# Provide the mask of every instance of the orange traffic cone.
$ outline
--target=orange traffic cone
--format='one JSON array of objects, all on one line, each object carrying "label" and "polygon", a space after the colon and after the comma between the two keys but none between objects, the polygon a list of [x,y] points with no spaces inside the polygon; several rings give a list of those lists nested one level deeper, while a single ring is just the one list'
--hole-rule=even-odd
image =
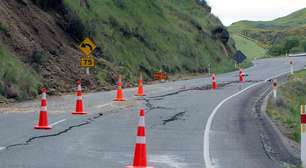
[{"label": "orange traffic cone", "polygon": [[78,115],[83,115],[87,114],[87,113],[83,111],[83,105],[82,96],[82,92],[81,81],[79,80],[77,80],[77,86],[78,84],[77,90],[77,94],[76,92],[77,97],[76,104],[75,112],[74,112],[71,114]]},{"label": "orange traffic cone", "polygon": [[134,157],[133,166],[128,166],[125,168],[153,168],[147,166],[146,149],[146,145],[145,128],[145,114],[144,109],[141,109],[139,113],[139,117],[140,115],[137,131],[137,135],[135,149],[134,153]]},{"label": "orange traffic cone", "polygon": [[123,96],[122,83],[122,78],[120,74],[119,77],[117,85],[117,90],[116,99],[115,97],[114,101],[125,101],[124,94]]},{"label": "orange traffic cone", "polygon": [[45,88],[43,88],[41,89],[42,93],[41,108],[39,116],[39,120],[38,124],[33,128],[37,129],[51,129],[51,126],[48,125],[48,121],[47,106],[47,102],[46,95],[47,89]]},{"label": "orange traffic cone", "polygon": [[143,79],[142,74],[140,74],[140,78],[138,82],[138,91],[136,95],[137,96],[145,96],[143,86]]},{"label": "orange traffic cone", "polygon": [[240,69],[239,74],[239,79],[242,84],[244,81],[244,76],[243,71],[244,70]]},{"label": "orange traffic cone", "polygon": [[216,75],[214,74],[212,74],[212,89],[214,90],[218,89],[217,88]]}]

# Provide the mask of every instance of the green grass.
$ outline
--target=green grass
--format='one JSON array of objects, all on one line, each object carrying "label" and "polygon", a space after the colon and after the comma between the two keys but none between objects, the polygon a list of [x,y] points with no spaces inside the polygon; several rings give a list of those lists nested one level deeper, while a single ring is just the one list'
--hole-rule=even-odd
[{"label": "green grass", "polygon": [[[116,65],[120,65],[124,76],[134,78],[140,69],[140,65],[150,72],[159,69],[163,69],[168,72],[172,73],[183,72],[193,72],[206,68],[208,64],[212,64],[219,73],[234,69],[234,64],[230,57],[225,56],[219,41],[212,38],[211,32],[215,27],[222,26],[221,21],[207,11],[209,10],[197,4],[196,1],[178,0],[131,0],[127,1],[101,0],[90,0],[90,9],[80,8],[79,4],[72,0],[65,0],[65,4],[79,15],[83,24],[87,25],[87,28],[93,36],[98,46],[102,48],[105,58]],[[99,78],[103,79],[103,73],[99,73],[102,74]]]},{"label": "green grass", "polygon": [[4,88],[6,83],[11,83],[12,87],[18,94],[18,95],[17,99],[20,100],[29,98],[36,95],[40,84],[38,76],[33,70],[22,63],[13,55],[7,50],[3,48],[0,47],[0,99],[3,99],[4,92]]},{"label": "green grass", "polygon": [[241,50],[246,55],[249,60],[252,60],[256,58],[261,58],[266,56],[266,50],[258,45],[256,42],[252,41],[247,39],[242,36],[234,34],[233,37],[233,38],[235,41],[235,42],[237,49]]},{"label": "green grass", "polygon": [[[240,21],[232,24],[229,28],[232,33],[237,34],[241,34],[255,40],[259,42],[260,46],[264,46],[264,48],[275,50],[279,48],[280,51],[287,39],[296,39],[300,41],[300,45],[292,49],[292,53],[302,52],[306,52],[304,43],[306,42],[306,8],[305,8],[291,14],[287,16],[283,17],[270,21]],[[271,50],[270,54],[278,55],[280,52],[272,52]],[[285,52],[287,51],[282,51]]]},{"label": "green grass", "polygon": [[230,26],[230,30],[233,32],[241,32],[242,30],[253,29],[263,29],[267,31],[272,30],[280,30],[294,28],[303,28],[306,24],[306,19],[305,21],[306,15],[306,8],[299,10],[284,17],[281,17],[277,19],[270,21],[241,21],[234,23]]},{"label": "green grass", "polygon": [[267,108],[267,112],[270,117],[274,120],[282,125],[284,131],[287,136],[297,142],[300,142],[300,104],[306,104],[306,97],[305,99],[306,91],[306,70],[303,70],[290,77],[288,83],[279,87],[278,92],[278,96],[277,100],[270,99]]}]

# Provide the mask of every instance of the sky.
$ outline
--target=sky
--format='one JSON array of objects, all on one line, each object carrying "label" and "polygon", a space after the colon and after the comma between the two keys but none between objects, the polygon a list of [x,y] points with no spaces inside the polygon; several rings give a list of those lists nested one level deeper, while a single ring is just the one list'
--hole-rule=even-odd
[{"label": "sky", "polygon": [[293,12],[306,7],[306,0],[206,0],[212,8],[212,12],[221,19],[224,25],[229,26],[231,23],[242,20],[248,20],[257,21],[261,20],[264,21],[268,20],[272,20],[279,17],[285,16]]}]

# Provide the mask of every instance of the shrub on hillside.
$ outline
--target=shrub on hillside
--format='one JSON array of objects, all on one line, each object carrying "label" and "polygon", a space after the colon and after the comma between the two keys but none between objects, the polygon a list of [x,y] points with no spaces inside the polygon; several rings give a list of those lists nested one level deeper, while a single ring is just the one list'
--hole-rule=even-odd
[{"label": "shrub on hillside", "polygon": [[290,53],[290,51],[294,48],[299,46],[299,44],[300,44],[298,39],[296,38],[290,38],[292,39],[287,39],[285,42],[284,46],[284,50],[288,53]]},{"label": "shrub on hillside", "polygon": [[268,54],[274,56],[278,56],[282,55],[286,53],[283,47],[284,46],[279,45],[275,45],[273,46],[269,49]]},{"label": "shrub on hillside", "polygon": [[57,9],[65,7],[64,6],[63,0],[32,0],[33,3],[37,5],[41,8],[45,10],[53,9]]},{"label": "shrub on hillside", "polygon": [[[89,34],[89,33],[79,17],[79,15],[75,12],[65,6],[64,1],[65,0],[32,0],[34,4],[35,4],[44,10],[55,10],[61,14],[65,20],[65,23],[60,23],[63,29],[74,38],[78,40],[83,40],[84,37]],[[86,7],[89,8],[89,4],[88,0],[85,0],[76,2],[80,2],[80,5],[85,4]]]},{"label": "shrub on hillside", "polygon": [[68,19],[67,24],[66,26],[65,24],[65,31],[69,34],[76,39],[80,41],[83,40],[88,33],[89,32],[84,25],[82,21],[79,17],[78,14],[68,9],[66,17]]},{"label": "shrub on hillside", "polygon": [[207,6],[207,4],[206,0],[196,0],[199,5],[203,6]]},{"label": "shrub on hillside", "polygon": [[117,7],[124,8],[125,6],[124,0],[113,0],[113,1]]},{"label": "shrub on hillside", "polygon": [[8,31],[7,27],[5,26],[1,23],[0,24],[0,32],[2,32],[7,33]]},{"label": "shrub on hillside", "polygon": [[306,51],[306,41],[304,41],[303,43],[302,41],[302,46],[304,50],[305,53]]},{"label": "shrub on hillside", "polygon": [[305,52],[306,51],[304,47],[302,46],[306,44],[304,44],[297,39],[295,38],[291,38],[287,39],[283,42],[279,44],[275,44],[269,49],[268,54],[275,56],[284,55],[288,53],[295,53],[302,52],[303,48],[304,48]]},{"label": "shrub on hillside", "polygon": [[40,51],[35,51],[32,56],[32,62],[36,63],[40,65],[41,65],[47,62],[48,58],[48,57],[44,52]]}]

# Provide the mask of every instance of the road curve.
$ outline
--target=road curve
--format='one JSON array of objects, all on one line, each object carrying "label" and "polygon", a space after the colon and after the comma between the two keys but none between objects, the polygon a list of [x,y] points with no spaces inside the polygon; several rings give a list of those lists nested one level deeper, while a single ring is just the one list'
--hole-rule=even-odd
[{"label": "road curve", "polygon": [[[288,58],[276,58],[255,61],[254,66],[245,71],[249,75],[246,83],[238,84],[238,72],[232,72],[216,76],[218,81],[224,84],[216,91],[208,90],[206,86],[210,83],[210,78],[203,78],[165,83],[146,86],[145,90],[148,96],[143,99],[132,96],[135,92],[135,88],[124,90],[129,100],[123,103],[113,103],[114,91],[88,94],[84,96],[85,109],[90,115],[79,117],[70,115],[74,105],[75,97],[71,95],[48,98],[49,119],[55,128],[48,131],[42,131],[34,130],[32,126],[36,123],[39,100],[26,102],[17,104],[13,107],[0,109],[0,168],[55,168],[75,168],[82,167],[99,168],[103,167],[112,168],[124,167],[131,163],[133,155],[138,110],[142,107],[146,108],[147,143],[149,164],[157,168],[192,168],[215,167],[226,168],[230,167],[238,168],[247,166],[253,168],[279,167],[280,161],[290,161],[290,156],[286,156],[286,151],[281,151],[273,148],[283,149],[281,146],[271,146],[272,151],[281,152],[283,156],[275,156],[267,151],[267,139],[272,140],[262,127],[258,126],[257,118],[253,109],[261,95],[270,84],[265,80],[281,74],[288,73],[290,69]],[[292,58],[296,70],[304,68],[306,58],[302,57]],[[204,157],[206,151],[207,158]]]}]

